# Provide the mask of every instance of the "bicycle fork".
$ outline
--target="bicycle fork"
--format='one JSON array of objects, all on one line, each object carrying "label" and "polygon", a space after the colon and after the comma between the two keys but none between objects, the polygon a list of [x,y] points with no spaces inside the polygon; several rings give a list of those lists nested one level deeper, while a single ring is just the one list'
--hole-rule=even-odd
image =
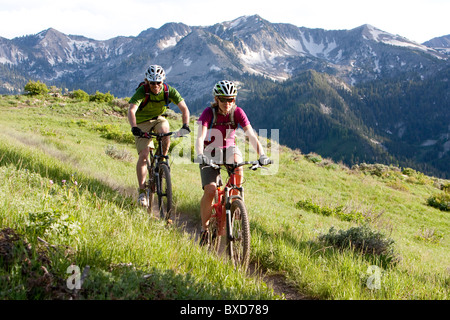
[{"label": "bicycle fork", "polygon": [[239,195],[230,195],[231,190],[238,190],[239,194],[243,194],[243,188],[241,187],[236,187],[232,188],[228,187],[224,187],[224,192],[226,196],[225,208],[226,218],[226,222],[227,236],[230,242],[235,240],[235,238],[233,235],[233,226],[232,222],[231,205],[233,199],[241,199],[243,198]]},{"label": "bicycle fork", "polygon": [[231,218],[231,204],[232,203],[228,202],[226,204],[226,211],[225,209],[226,215],[226,224],[227,236],[230,241],[234,241]]}]

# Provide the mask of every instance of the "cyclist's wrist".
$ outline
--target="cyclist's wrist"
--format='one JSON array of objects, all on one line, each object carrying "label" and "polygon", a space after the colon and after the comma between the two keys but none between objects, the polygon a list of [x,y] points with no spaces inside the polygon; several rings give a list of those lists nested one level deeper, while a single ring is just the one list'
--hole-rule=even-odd
[{"label": "cyclist's wrist", "polygon": [[184,123],[186,124],[183,124],[182,129],[184,129],[188,131],[189,133],[191,131],[188,123]]}]

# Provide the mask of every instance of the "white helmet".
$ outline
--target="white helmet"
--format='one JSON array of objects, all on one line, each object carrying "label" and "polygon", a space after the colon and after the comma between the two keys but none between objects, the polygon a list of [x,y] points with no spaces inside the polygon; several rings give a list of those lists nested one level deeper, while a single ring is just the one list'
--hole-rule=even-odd
[{"label": "white helmet", "polygon": [[222,81],[217,82],[213,89],[213,95],[216,96],[223,96],[236,97],[237,95],[237,89],[234,83],[231,81],[226,80],[222,80]]},{"label": "white helmet", "polygon": [[163,68],[161,66],[157,65],[151,65],[148,69],[145,74],[145,77],[148,81],[153,82],[161,82],[165,80],[165,72]]}]

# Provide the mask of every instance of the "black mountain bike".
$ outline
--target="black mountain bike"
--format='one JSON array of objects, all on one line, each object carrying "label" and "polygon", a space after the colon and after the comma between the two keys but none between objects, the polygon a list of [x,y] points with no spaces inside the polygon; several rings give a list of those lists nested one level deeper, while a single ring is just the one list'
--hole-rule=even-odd
[{"label": "black mountain bike", "polygon": [[149,139],[155,137],[158,145],[155,151],[151,148],[147,161],[148,179],[145,185],[147,205],[147,209],[148,213],[152,213],[152,207],[154,195],[156,193],[158,201],[158,207],[160,218],[169,221],[173,210],[172,193],[172,185],[170,173],[169,159],[168,155],[164,157],[162,150],[162,138],[176,134],[176,132],[162,133],[144,132],[141,137]]}]

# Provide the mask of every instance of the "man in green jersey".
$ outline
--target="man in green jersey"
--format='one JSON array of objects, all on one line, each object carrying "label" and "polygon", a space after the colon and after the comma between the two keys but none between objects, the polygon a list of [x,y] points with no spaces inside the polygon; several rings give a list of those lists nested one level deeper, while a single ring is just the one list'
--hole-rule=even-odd
[{"label": "man in green jersey", "polygon": [[[165,75],[165,71],[161,66],[155,65],[151,65],[148,69],[145,75],[145,84],[150,88],[147,93],[144,85],[139,87],[129,101],[128,118],[130,124],[132,128],[132,132],[135,137],[137,151],[139,155],[136,167],[139,190],[138,204],[145,206],[147,205],[144,191],[147,172],[147,168],[146,164],[149,153],[149,148],[154,148],[153,140],[140,137],[143,132],[148,132],[152,130],[158,133],[166,133],[170,132],[169,123],[166,118],[162,116],[167,109],[166,94],[169,101],[177,105],[182,114],[183,127],[180,131],[182,135],[190,132],[189,125],[190,112],[184,100],[176,89],[172,87],[168,87],[166,92],[164,85]],[[170,137],[164,137],[162,142],[164,155],[167,155],[170,144]],[[146,101],[145,106],[140,106],[141,101]]]}]

